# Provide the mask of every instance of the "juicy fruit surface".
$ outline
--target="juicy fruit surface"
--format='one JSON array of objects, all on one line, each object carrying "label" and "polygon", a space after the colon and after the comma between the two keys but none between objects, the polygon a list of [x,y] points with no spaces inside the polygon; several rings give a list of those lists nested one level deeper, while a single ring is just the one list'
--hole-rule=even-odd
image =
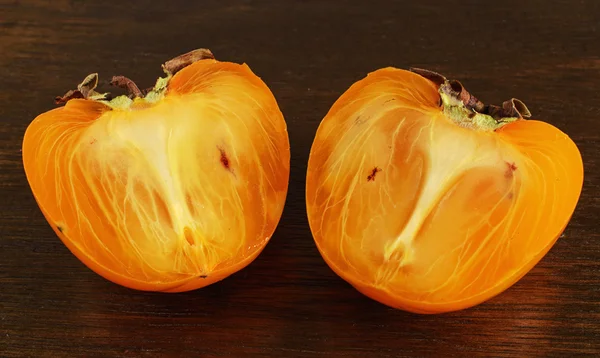
[{"label": "juicy fruit surface", "polygon": [[130,287],[173,289],[173,283],[180,284],[189,279],[199,279],[190,285],[200,286],[213,279],[220,279],[254,258],[270,238],[279,220],[285,201],[289,171],[289,144],[284,120],[270,91],[244,66],[203,60],[179,72],[172,78],[167,96],[158,103],[129,110],[108,110],[103,104],[82,100],[70,100],[66,106],[39,116],[27,130],[23,151],[25,167],[34,195],[46,217],[66,244],[85,262]]},{"label": "juicy fruit surface", "polygon": [[308,166],[306,199],[310,226],[320,251],[332,269],[364,293],[389,305],[417,312],[437,312],[461,309],[481,302],[505,289],[530,270],[549,249],[565,227],[575,207],[582,185],[582,163],[578,150],[570,139],[556,128],[539,121],[517,121],[494,132],[480,132],[458,126],[440,112],[436,88],[429,81],[407,71],[385,69],[375,72],[356,84],[339,99],[320,125],[312,148]]}]

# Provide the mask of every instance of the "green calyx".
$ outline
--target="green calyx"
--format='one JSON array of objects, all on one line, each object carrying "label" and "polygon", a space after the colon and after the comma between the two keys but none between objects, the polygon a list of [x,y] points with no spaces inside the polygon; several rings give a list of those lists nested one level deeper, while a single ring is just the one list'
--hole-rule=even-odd
[{"label": "green calyx", "polygon": [[531,117],[531,113],[523,102],[517,99],[513,98],[504,102],[501,106],[489,105],[485,105],[466,90],[459,81],[453,80],[448,80],[443,76],[432,71],[414,68],[410,70],[428,79],[438,86],[438,92],[440,96],[440,100],[443,113],[456,124],[462,127],[485,131],[494,131],[509,123]]},{"label": "green calyx", "polygon": [[180,70],[198,61],[205,59],[214,59],[214,56],[210,50],[206,49],[198,49],[176,57],[162,65],[163,70],[167,76],[157,79],[154,87],[141,91],[133,81],[123,76],[113,76],[110,85],[126,89],[128,94],[114,97],[109,93],[100,93],[95,90],[98,84],[98,73],[93,73],[87,76],[77,87],[77,89],[68,91],[65,95],[54,98],[57,104],[67,103],[69,100],[77,98],[96,101],[104,104],[114,110],[129,110],[135,107],[144,107],[157,102],[164,98],[171,78]]}]

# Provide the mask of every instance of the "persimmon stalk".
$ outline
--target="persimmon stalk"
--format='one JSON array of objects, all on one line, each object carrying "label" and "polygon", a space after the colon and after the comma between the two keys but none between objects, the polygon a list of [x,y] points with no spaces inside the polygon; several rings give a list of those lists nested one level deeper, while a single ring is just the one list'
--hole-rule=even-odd
[{"label": "persimmon stalk", "polygon": [[494,131],[509,123],[531,117],[531,113],[523,102],[517,99],[513,98],[504,102],[502,106],[490,105],[486,105],[469,93],[459,81],[447,79],[442,75],[432,71],[415,68],[410,70],[428,79],[438,86],[441,104],[444,114],[459,126],[469,128],[485,131]]}]

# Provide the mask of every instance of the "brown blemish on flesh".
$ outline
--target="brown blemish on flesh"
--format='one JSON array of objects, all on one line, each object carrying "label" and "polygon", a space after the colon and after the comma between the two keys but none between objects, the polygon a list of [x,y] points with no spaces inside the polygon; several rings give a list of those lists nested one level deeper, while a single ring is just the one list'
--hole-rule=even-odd
[{"label": "brown blemish on flesh", "polygon": [[507,168],[505,172],[505,176],[508,180],[509,179],[513,177],[513,173],[517,170],[517,167],[514,162],[510,163],[511,162],[506,162]]},{"label": "brown blemish on flesh", "polygon": [[227,154],[223,148],[219,147],[218,148],[218,149],[220,153],[220,161],[224,168],[228,170],[229,171],[231,171],[230,164]]},{"label": "brown blemish on flesh", "polygon": [[377,167],[374,167],[369,175],[368,174],[367,181],[374,181],[377,173],[382,171],[383,170]]}]

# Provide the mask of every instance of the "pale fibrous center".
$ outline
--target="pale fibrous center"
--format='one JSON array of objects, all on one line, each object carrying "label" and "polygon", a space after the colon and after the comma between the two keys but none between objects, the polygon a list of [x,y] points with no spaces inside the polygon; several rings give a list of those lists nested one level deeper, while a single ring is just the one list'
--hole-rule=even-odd
[{"label": "pale fibrous center", "polygon": [[[358,273],[376,269],[372,274],[373,285],[387,287],[403,277],[412,276],[424,289],[447,283],[449,277],[460,277],[448,272],[436,271],[442,267],[463,267],[456,262],[444,265],[444,261],[459,257],[463,264],[472,258],[470,254],[492,240],[498,228],[510,221],[509,209],[518,199],[521,173],[517,170],[521,165],[518,153],[492,133],[479,132],[457,125],[443,114],[429,115],[408,111],[390,102],[384,110],[362,117],[360,121],[346,120],[341,128],[330,131],[339,133],[328,159],[324,162],[321,187],[317,191],[316,198],[325,198],[320,210],[323,214],[316,229],[317,234],[329,238],[340,238],[325,245],[339,245],[337,251]],[[379,108],[378,103],[387,103],[383,97],[363,108]],[[488,232],[475,242],[469,238],[478,231]],[[330,132],[326,124],[323,129],[324,134]],[[464,255],[453,255],[458,251],[464,251]],[[341,214],[335,215],[337,209]]]},{"label": "pale fibrous center", "polygon": [[195,95],[196,99],[167,98],[147,109],[107,111],[84,131],[71,159],[70,169],[79,172],[69,176],[84,182],[91,199],[98,203],[98,210],[115,230],[115,237],[110,239],[120,241],[122,246],[131,246],[130,254],[144,257],[147,263],[158,270],[178,269],[178,260],[185,260],[187,265],[198,266],[191,271],[202,272],[210,271],[220,262],[240,251],[247,245],[244,207],[245,173],[240,167],[241,163],[259,161],[246,135],[239,135],[241,130],[235,122],[224,120],[223,110],[202,99],[202,95]]}]

